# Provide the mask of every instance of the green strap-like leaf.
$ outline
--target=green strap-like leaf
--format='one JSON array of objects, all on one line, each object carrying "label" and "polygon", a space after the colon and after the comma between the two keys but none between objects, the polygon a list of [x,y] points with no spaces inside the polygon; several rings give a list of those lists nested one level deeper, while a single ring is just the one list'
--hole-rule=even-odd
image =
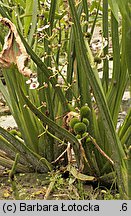
[{"label": "green strap-like leaf", "polygon": [[120,142],[116,133],[107,104],[107,103],[102,87],[98,74],[94,67],[92,67],[86,54],[87,50],[86,49],[84,40],[79,20],[77,14],[74,1],[72,0],[68,0],[70,7],[71,13],[72,15],[75,28],[75,32],[76,38],[75,36],[75,41],[77,44],[79,55],[81,63],[83,69],[87,75],[87,80],[88,78],[93,89],[94,95],[96,99],[102,118],[106,131],[107,137],[112,149],[112,158],[115,163],[115,168],[117,172],[119,183],[119,188],[121,193],[124,194],[125,190],[124,182],[123,177],[123,171],[122,173],[123,167],[125,170],[125,164],[123,160],[122,159],[124,158],[125,154]]},{"label": "green strap-like leaf", "polygon": [[[14,163],[14,161],[13,160],[1,157],[0,158],[0,165],[7,168],[11,169]],[[30,169],[24,165],[23,165],[19,163],[17,165],[16,171],[19,172],[23,172],[21,173],[25,172],[23,173],[27,172],[30,172]]]},{"label": "green strap-like leaf", "polygon": [[50,163],[44,158],[39,155],[30,149],[23,143],[17,139],[11,134],[7,131],[1,127],[0,128],[0,135],[3,137],[17,149],[26,159],[32,166],[34,170],[42,172],[47,172],[47,171],[52,169],[52,167]]},{"label": "green strap-like leaf", "polygon": [[115,18],[116,18],[117,22],[119,19],[118,14],[118,10],[119,10],[117,2],[113,0],[108,0],[108,2],[113,13]]},{"label": "green strap-like leaf", "polygon": [[78,164],[79,164],[80,155],[78,154],[79,150],[79,143],[75,136],[69,132],[65,129],[56,124],[53,120],[49,119],[46,115],[36,108],[31,102],[24,94],[22,90],[21,89],[21,93],[25,102],[33,113],[45,124],[47,124],[51,129],[62,137],[67,139],[69,142],[73,144],[73,146],[76,157]]},{"label": "green strap-like leaf", "polygon": [[32,11],[33,7],[32,9],[33,4],[33,0],[26,0],[25,16],[24,19],[24,31],[26,38],[30,27],[32,14]]},{"label": "green strap-like leaf", "polygon": [[24,45],[25,46],[28,53],[39,68],[42,74],[43,72],[45,76],[48,80],[49,80],[56,92],[59,98],[61,103],[63,104],[63,109],[64,107],[65,111],[69,111],[69,107],[66,99],[64,93],[63,93],[61,88],[53,74],[51,70],[48,70],[47,66],[42,61],[35,53],[28,44],[20,32],[19,33],[21,38]]}]

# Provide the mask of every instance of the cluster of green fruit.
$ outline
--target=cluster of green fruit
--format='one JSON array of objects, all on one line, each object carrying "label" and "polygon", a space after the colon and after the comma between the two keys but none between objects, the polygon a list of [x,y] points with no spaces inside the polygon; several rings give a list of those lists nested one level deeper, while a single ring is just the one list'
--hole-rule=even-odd
[{"label": "cluster of green fruit", "polygon": [[76,135],[77,139],[80,139],[86,135],[88,130],[89,124],[89,116],[91,111],[89,107],[86,105],[82,107],[81,106],[80,113],[80,119],[76,117],[72,118],[70,122],[70,126],[73,130]]}]

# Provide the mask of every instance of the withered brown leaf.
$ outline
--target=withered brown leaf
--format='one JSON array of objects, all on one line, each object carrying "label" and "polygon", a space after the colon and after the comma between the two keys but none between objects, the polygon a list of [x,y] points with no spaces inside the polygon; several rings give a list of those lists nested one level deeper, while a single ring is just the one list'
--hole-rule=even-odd
[{"label": "withered brown leaf", "polygon": [[5,18],[0,18],[0,21],[1,23],[9,28],[9,32],[8,34],[5,38],[3,49],[0,54],[0,66],[2,67],[9,68],[11,65],[13,63],[17,65],[19,72],[23,74],[24,76],[31,77],[33,73],[32,72],[26,65],[27,65],[29,59],[29,55],[27,53],[25,48],[17,31],[16,27],[9,19]]}]

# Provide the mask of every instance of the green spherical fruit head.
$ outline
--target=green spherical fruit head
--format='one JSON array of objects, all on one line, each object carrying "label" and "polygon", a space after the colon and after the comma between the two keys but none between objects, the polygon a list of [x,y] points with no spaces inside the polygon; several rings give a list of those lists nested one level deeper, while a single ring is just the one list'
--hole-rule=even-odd
[{"label": "green spherical fruit head", "polygon": [[81,119],[86,118],[88,118],[90,114],[91,110],[90,109],[86,104],[85,106],[81,107],[80,112]]},{"label": "green spherical fruit head", "polygon": [[87,128],[85,124],[82,122],[78,122],[80,123],[76,123],[74,126],[74,130],[76,134],[80,134],[81,136],[85,131],[86,133]]},{"label": "green spherical fruit head", "polygon": [[88,128],[89,125],[89,120],[87,118],[83,118],[82,121]]},{"label": "green spherical fruit head", "polygon": [[72,118],[69,124],[70,127],[73,128],[74,128],[74,126],[75,124],[80,122],[78,118],[77,117],[73,117],[75,118]]}]

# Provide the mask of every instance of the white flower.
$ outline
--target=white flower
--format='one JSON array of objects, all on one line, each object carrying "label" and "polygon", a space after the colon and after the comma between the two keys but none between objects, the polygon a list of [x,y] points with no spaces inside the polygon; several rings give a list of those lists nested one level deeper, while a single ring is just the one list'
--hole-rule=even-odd
[{"label": "white flower", "polygon": [[31,84],[31,80],[30,79],[26,81],[26,84]]},{"label": "white flower", "polygon": [[30,89],[34,89],[38,88],[39,84],[38,82],[32,82],[30,85]]},{"label": "white flower", "polygon": [[38,88],[39,84],[39,83],[36,76],[32,77],[30,77],[30,79],[26,81],[27,82],[25,83],[30,85],[30,89],[34,89]]}]

